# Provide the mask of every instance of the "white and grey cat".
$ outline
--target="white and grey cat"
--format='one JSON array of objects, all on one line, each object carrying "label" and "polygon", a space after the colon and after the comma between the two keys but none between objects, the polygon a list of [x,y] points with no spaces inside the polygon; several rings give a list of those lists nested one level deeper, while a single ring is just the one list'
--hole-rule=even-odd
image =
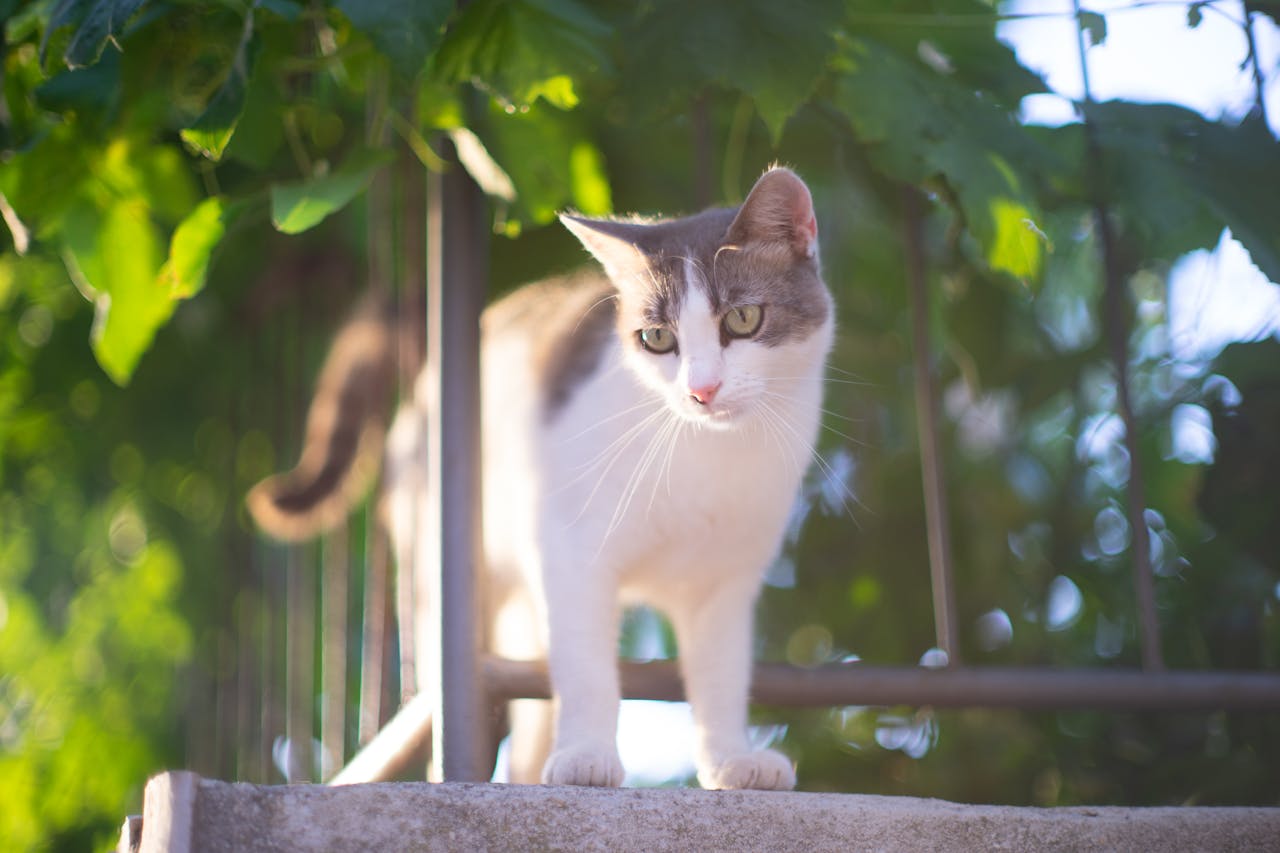
[{"label": "white and grey cat", "polygon": [[[615,659],[621,606],[645,602],[667,615],[675,631],[680,668],[695,718],[698,779],[705,788],[792,789],[794,765],[777,750],[753,750],[746,735],[753,613],[765,570],[775,558],[819,427],[825,361],[833,336],[833,306],[819,269],[816,221],[809,189],[793,171],[775,167],[760,177],[743,205],[670,220],[595,220],[566,215],[561,219],[601,264],[607,276],[591,273],[526,286],[487,308],[482,321],[483,514],[487,633],[490,650],[507,658],[549,660],[555,703],[521,699],[512,706],[512,781],[617,786],[624,778],[615,738],[621,696]],[[249,502],[263,528],[291,539],[341,519],[365,478],[358,445],[378,446],[371,362],[391,356],[368,318],[340,335],[309,419],[307,445],[297,470],[260,483]],[[386,483],[392,531],[406,560],[421,497],[426,381],[389,430]]]}]

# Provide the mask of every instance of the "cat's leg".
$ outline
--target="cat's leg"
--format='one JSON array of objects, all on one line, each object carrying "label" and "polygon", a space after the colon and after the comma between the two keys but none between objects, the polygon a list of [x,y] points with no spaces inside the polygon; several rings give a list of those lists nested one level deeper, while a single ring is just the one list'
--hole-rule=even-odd
[{"label": "cat's leg", "polygon": [[552,702],[536,699],[522,699],[509,702],[508,713],[511,725],[511,735],[509,757],[509,781],[516,784],[536,784],[541,781],[543,769],[550,751],[553,731],[554,711]]},{"label": "cat's leg", "polygon": [[[511,782],[519,784],[535,784],[540,781],[542,769],[550,752],[554,714],[550,701],[533,699],[519,699],[508,703],[508,717],[510,725],[509,777]],[[491,645],[499,656],[514,660],[536,661],[546,658],[545,622],[535,603],[524,588],[512,590],[495,612],[492,622]]]},{"label": "cat's leg", "polygon": [[621,698],[616,656],[619,621],[615,588],[601,573],[565,572],[563,563],[557,572],[548,572],[544,580],[550,641],[549,663],[556,708],[554,748],[543,769],[542,782],[549,784],[620,786],[625,775],[615,740]]},{"label": "cat's leg", "polygon": [[705,788],[790,790],[797,780],[791,760],[776,750],[752,750],[747,737],[747,711],[751,664],[753,613],[759,585],[756,581],[736,578],[680,602],[669,611],[677,637],[680,667],[695,719],[696,761],[699,783]]}]

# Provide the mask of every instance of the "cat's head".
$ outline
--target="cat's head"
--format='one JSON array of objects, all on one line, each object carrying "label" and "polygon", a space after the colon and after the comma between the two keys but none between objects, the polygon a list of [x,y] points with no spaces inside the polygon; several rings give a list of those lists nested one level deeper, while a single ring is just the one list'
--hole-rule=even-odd
[{"label": "cat's head", "polygon": [[603,265],[618,291],[616,315],[626,363],[681,417],[707,426],[731,427],[786,402],[793,390],[820,375],[833,333],[832,303],[820,274],[816,224],[810,192],[799,176],[785,168],[772,168],[761,177],[739,209],[712,209],[686,218],[660,221],[592,220],[566,215],[561,219]]}]

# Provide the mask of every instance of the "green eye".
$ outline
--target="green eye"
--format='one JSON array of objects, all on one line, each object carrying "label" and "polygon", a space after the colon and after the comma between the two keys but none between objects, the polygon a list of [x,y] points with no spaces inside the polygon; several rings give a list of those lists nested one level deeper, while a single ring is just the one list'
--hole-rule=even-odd
[{"label": "green eye", "polygon": [[722,323],[725,331],[729,337],[738,338],[745,338],[754,335],[760,328],[763,318],[763,310],[761,305],[746,305],[730,309],[723,319]]},{"label": "green eye", "polygon": [[641,346],[648,351],[655,354],[664,354],[672,352],[676,347],[676,336],[670,331],[664,328],[654,327],[640,330],[636,333]]}]

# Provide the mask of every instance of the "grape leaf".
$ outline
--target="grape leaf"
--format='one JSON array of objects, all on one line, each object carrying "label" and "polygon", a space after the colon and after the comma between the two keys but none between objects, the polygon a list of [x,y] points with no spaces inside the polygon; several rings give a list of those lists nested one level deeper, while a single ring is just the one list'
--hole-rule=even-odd
[{"label": "grape leaf", "polygon": [[570,109],[577,105],[579,84],[590,77],[610,72],[612,65],[601,47],[613,30],[591,10],[576,0],[476,0],[464,6],[436,56],[435,74],[448,83],[472,82],[491,94],[508,110],[523,108],[542,98],[561,109]]},{"label": "grape leaf", "polygon": [[835,48],[835,34],[843,13],[842,4],[825,0],[779,3],[768,0],[701,0],[695,4],[675,0],[660,0],[624,34],[630,60],[625,72],[629,91],[654,93],[664,105],[676,98],[682,108],[708,84],[717,84],[750,95],[776,144],[788,119],[813,92]]},{"label": "grape leaf", "polygon": [[1196,152],[1182,167],[1187,178],[1203,195],[1212,210],[1249,252],[1253,261],[1273,283],[1280,283],[1280,206],[1276,202],[1276,187],[1280,187],[1280,144],[1258,116],[1236,126],[1207,122],[1195,137]]},{"label": "grape leaf", "polygon": [[439,46],[444,25],[456,5],[450,0],[338,0],[336,5],[356,29],[366,34],[378,49],[390,59],[392,67],[403,77],[412,79],[422,70],[427,60]]},{"label": "grape leaf", "polygon": [[258,54],[258,40],[253,34],[252,10],[245,21],[245,35],[240,44],[224,81],[199,117],[179,134],[185,142],[208,159],[218,162],[230,141],[244,112],[249,84]]},{"label": "grape leaf", "polygon": [[120,199],[101,211],[93,204],[79,204],[68,213],[62,228],[65,261],[80,290],[95,304],[95,318],[91,333],[91,345],[96,358],[109,377],[119,385],[127,385],[141,356],[149,346],[156,330],[172,315],[174,303],[165,289],[158,285],[156,275],[160,267],[161,241],[156,226],[147,218],[145,208],[130,199]]},{"label": "grape leaf", "polygon": [[188,208],[194,193],[189,173],[181,168],[181,155],[174,147],[149,145],[120,137],[92,156],[91,167],[65,213],[58,220],[57,234],[65,263],[82,293],[95,305],[95,318],[90,340],[95,357],[111,379],[122,386],[128,383],[142,354],[148,349],[157,329],[167,321],[182,294],[174,292],[158,275],[164,255],[164,239],[160,223],[176,216],[178,210]]},{"label": "grape leaf", "polygon": [[[1022,96],[1047,91],[1042,78],[1019,63],[1013,49],[996,37],[999,18],[990,4],[981,0],[933,0],[917,12],[887,13],[865,4],[851,4],[845,18],[850,33],[894,49],[902,57],[915,57],[932,50],[943,57],[955,78],[992,95],[1003,105],[1016,105]],[[957,20],[964,20],[964,26],[955,25]]]},{"label": "grape leaf", "polygon": [[98,60],[108,39],[113,39],[122,33],[128,22],[148,0],[61,0],[52,12],[41,46],[41,62],[45,62],[45,55],[52,36],[64,27],[71,26],[74,30],[69,43],[63,52],[63,57],[68,66],[74,68],[84,67],[92,64]]},{"label": "grape leaf", "polygon": [[158,273],[161,285],[168,288],[170,296],[175,299],[189,298],[203,289],[213,253],[230,226],[247,208],[246,202],[231,202],[223,197],[211,197],[202,202],[179,224],[171,238],[168,257]]},{"label": "grape leaf", "polygon": [[376,172],[394,158],[393,152],[383,149],[363,151],[354,155],[339,169],[333,173],[295,184],[277,184],[270,187],[272,224],[283,233],[296,234],[311,228],[347,204],[366,188]]},{"label": "grape leaf", "polygon": [[[1099,191],[1107,207],[1115,213],[1125,239],[1144,257],[1172,261],[1189,251],[1217,246],[1223,227],[1228,227],[1250,253],[1254,262],[1273,281],[1280,280],[1280,208],[1274,202],[1274,187],[1280,184],[1280,145],[1258,118],[1247,120],[1235,126],[1209,121],[1194,111],[1179,106],[1116,101],[1090,104],[1086,112],[1099,150]],[[1082,126],[1058,127],[1047,138],[1071,161],[1084,163],[1087,156]]]},{"label": "grape leaf", "polygon": [[1049,174],[1060,170],[1059,163],[1016,123],[1013,116],[969,89],[869,39],[854,39],[850,45],[846,71],[837,77],[832,103],[846,116],[875,166],[892,178],[918,185],[941,176],[952,190],[969,229],[983,249],[988,264],[1028,284],[1040,274],[1044,245],[1030,169]]},{"label": "grape leaf", "polygon": [[480,130],[489,154],[510,179],[515,191],[514,204],[507,213],[506,229],[511,233],[518,232],[521,222],[544,224],[554,219],[557,213],[569,206],[589,215],[602,215],[611,212],[612,202],[601,154],[585,131],[584,123],[574,114],[561,111],[536,103],[526,111],[509,114],[495,104]]}]

